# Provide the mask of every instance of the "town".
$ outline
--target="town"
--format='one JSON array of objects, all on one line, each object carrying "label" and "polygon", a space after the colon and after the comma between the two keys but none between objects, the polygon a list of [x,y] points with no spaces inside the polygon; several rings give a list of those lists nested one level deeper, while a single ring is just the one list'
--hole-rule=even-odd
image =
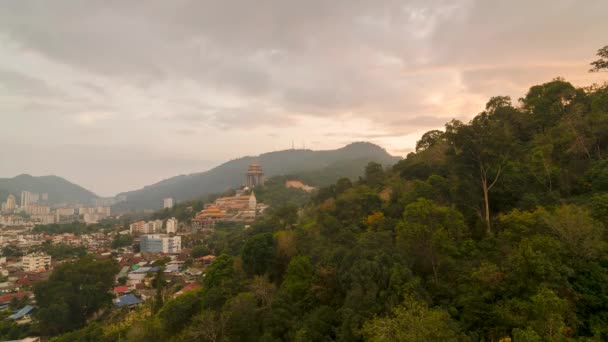
[{"label": "town", "polygon": [[[112,292],[114,306],[118,309],[135,307],[154,297],[157,291],[153,283],[160,272],[170,285],[171,298],[201,287],[200,278],[215,260],[218,248],[213,245],[213,236],[216,229],[245,229],[263,215],[269,206],[256,200],[255,189],[264,185],[265,179],[260,165],[252,162],[245,175],[245,182],[229,196],[220,196],[197,212],[190,206],[186,206],[191,218],[181,222],[175,217],[160,219],[147,214],[136,219],[124,213],[113,213],[110,206],[94,206],[77,203],[49,206],[49,195],[22,191],[18,202],[15,195],[10,194],[2,204],[2,214],[0,218],[0,243],[2,254],[0,258],[0,309],[7,312],[7,318],[19,325],[31,323],[37,307],[33,289],[36,284],[49,279],[54,269],[64,263],[89,255],[99,259],[115,260],[119,270],[115,277]],[[163,212],[170,212],[178,205],[172,197],[163,199]]]}]

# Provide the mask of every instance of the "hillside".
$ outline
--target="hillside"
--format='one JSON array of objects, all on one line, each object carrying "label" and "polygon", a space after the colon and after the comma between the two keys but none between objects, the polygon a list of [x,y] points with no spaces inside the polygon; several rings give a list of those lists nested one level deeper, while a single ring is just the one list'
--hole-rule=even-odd
[{"label": "hillside", "polygon": [[[484,110],[467,123],[456,120],[447,123],[444,131],[429,131],[418,140],[417,151],[387,170],[370,163],[357,181],[342,180],[318,190],[309,201],[298,208],[293,194],[282,195],[279,176],[268,183],[266,197],[288,205],[274,207],[247,229],[217,227],[192,249],[211,250],[217,257],[198,279],[201,288],[161,302],[151,299],[132,311],[115,311],[111,319],[81,322],[82,329],[62,336],[53,341],[116,341],[127,335],[129,341],[515,341],[608,341],[608,159],[608,84],[597,88],[578,88],[560,79],[532,87],[516,107],[508,97],[492,97]],[[56,309],[62,314],[41,316],[41,327],[68,325],[61,321],[71,310],[66,306]],[[183,289],[166,281],[156,288],[157,298]],[[55,307],[58,299],[38,290],[42,297],[51,298],[40,311]],[[78,274],[78,264],[70,274]]]},{"label": "hillside", "polygon": [[[323,151],[301,150],[286,150],[267,153],[256,156],[247,156],[227,162],[208,171],[173,177],[135,191],[126,192],[118,195],[126,195],[127,201],[120,204],[120,209],[140,209],[145,208],[154,209],[161,208],[163,197],[172,197],[179,201],[191,199],[213,193],[221,192],[229,188],[241,185],[244,180],[244,174],[251,162],[256,161],[263,167],[266,177],[289,174],[296,175],[302,174],[308,183],[315,185],[325,185],[333,182],[344,175],[355,178],[359,176],[364,165],[371,161],[377,162],[384,165],[392,165],[401,158],[392,156],[379,146],[369,143],[359,142],[350,144],[340,149]],[[351,172],[342,172],[345,168]]]},{"label": "hillside", "polygon": [[26,174],[22,174],[12,178],[0,178],[0,200],[4,201],[8,194],[12,193],[16,196],[19,203],[22,190],[37,193],[48,193],[49,197],[49,203],[54,204],[67,202],[74,203],[90,203],[92,199],[97,197],[94,193],[80,186],[70,182],[62,178],[53,175],[36,177]]}]

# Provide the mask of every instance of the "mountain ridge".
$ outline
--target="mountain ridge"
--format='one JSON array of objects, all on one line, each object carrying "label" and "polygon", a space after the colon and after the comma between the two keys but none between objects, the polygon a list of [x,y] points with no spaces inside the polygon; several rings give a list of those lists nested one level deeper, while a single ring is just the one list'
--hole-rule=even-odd
[{"label": "mountain ridge", "polygon": [[24,173],[11,178],[0,178],[0,201],[4,201],[9,194],[14,194],[19,202],[22,191],[28,191],[36,193],[48,193],[49,197],[49,203],[53,204],[64,203],[77,203],[90,204],[92,200],[99,197],[95,193],[77,184],[71,182],[66,179],[56,175],[34,176]]},{"label": "mountain ridge", "polygon": [[[385,165],[393,164],[402,158],[390,155],[386,150],[379,146],[368,142],[354,142],[337,149],[316,151],[308,149],[295,149],[276,151],[263,153],[257,156],[246,156],[230,160],[206,171],[171,177],[135,190],[120,193],[116,196],[126,196],[127,200],[119,204],[118,209],[157,209],[161,206],[163,197],[173,197],[179,201],[191,199],[213,193],[221,192],[229,188],[241,185],[247,168],[251,162],[255,161],[261,164],[266,177],[282,175],[296,175],[300,173],[309,173],[348,162],[356,172],[344,176],[355,177],[359,175],[365,164],[372,161]],[[323,183],[331,182],[335,177],[329,177]]]}]

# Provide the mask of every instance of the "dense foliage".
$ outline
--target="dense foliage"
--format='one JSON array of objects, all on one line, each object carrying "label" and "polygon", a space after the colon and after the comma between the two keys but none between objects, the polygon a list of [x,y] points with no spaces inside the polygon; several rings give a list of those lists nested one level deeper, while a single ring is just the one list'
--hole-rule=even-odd
[{"label": "dense foliage", "polygon": [[39,310],[36,315],[39,321],[39,329],[43,335],[54,335],[82,327],[86,324],[86,320],[103,307],[110,304],[112,296],[110,290],[114,281],[114,277],[118,270],[117,265],[111,260],[96,260],[88,255],[75,261],[64,263],[55,268],[47,281],[36,284],[34,291]]},{"label": "dense foliage", "polygon": [[92,225],[88,225],[82,222],[75,221],[71,223],[58,224],[36,225],[33,230],[34,232],[39,233],[46,233],[51,235],[67,233],[79,235],[93,232],[98,228]]},{"label": "dense foliage", "polygon": [[497,341],[508,337],[516,341],[608,340],[608,259],[606,228],[608,210],[608,86],[579,89],[560,79],[532,87],[516,108],[507,97],[492,97],[485,110],[468,123],[452,120],[443,131],[430,131],[419,140],[416,151],[390,169],[370,162],[360,180],[354,182],[346,178],[320,190],[305,207],[275,207],[250,228],[213,236],[208,244],[223,252],[201,278],[203,289],[166,302],[161,309],[131,326],[130,340],[156,338],[161,340],[232,341]]}]

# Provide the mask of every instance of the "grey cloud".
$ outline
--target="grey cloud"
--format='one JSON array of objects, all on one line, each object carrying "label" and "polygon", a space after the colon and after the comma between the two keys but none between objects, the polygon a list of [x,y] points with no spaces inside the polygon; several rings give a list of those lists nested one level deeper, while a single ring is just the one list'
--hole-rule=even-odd
[{"label": "grey cloud", "polygon": [[54,88],[45,81],[34,77],[13,71],[0,69],[0,85],[3,89],[3,93],[17,95],[43,97],[63,97],[64,95],[62,92]]},{"label": "grey cloud", "polygon": [[256,128],[262,126],[272,126],[276,127],[285,126],[295,123],[295,119],[293,117],[269,110],[266,110],[262,107],[254,108],[225,108],[216,110],[213,115],[214,122],[220,127],[224,129],[229,129],[233,127],[243,128],[241,127]]},{"label": "grey cloud", "polygon": [[[229,150],[232,157],[275,145],[270,132],[287,127],[294,136],[309,136],[322,149],[346,139],[393,141],[420,131],[441,127],[452,117],[467,119],[483,109],[483,102],[493,95],[522,96],[529,86],[559,76],[572,77],[583,86],[600,77],[586,72],[595,51],[606,43],[608,1],[551,0],[536,1],[436,0],[335,0],[285,1],[199,0],[99,1],[93,2],[24,0],[3,2],[0,14],[0,54],[10,50],[13,61],[0,60],[0,114],[18,113],[0,126],[4,136],[25,142],[58,140],[85,144],[94,141],[119,141],[126,146],[135,141],[156,147],[160,138],[169,150],[201,153],[193,142],[206,139],[188,132],[208,132],[206,142],[222,146],[217,156]],[[251,129],[257,136],[256,146],[243,146],[233,139],[241,129]],[[335,136],[320,136],[322,132],[304,132],[310,125],[306,120],[328,123],[321,131],[337,132]],[[72,150],[84,160],[91,158],[86,149]],[[223,130],[215,136],[210,133],[215,127]],[[352,132],[366,124],[368,131]],[[94,176],[103,172],[86,169]],[[131,170],[142,170],[132,162]]]}]

